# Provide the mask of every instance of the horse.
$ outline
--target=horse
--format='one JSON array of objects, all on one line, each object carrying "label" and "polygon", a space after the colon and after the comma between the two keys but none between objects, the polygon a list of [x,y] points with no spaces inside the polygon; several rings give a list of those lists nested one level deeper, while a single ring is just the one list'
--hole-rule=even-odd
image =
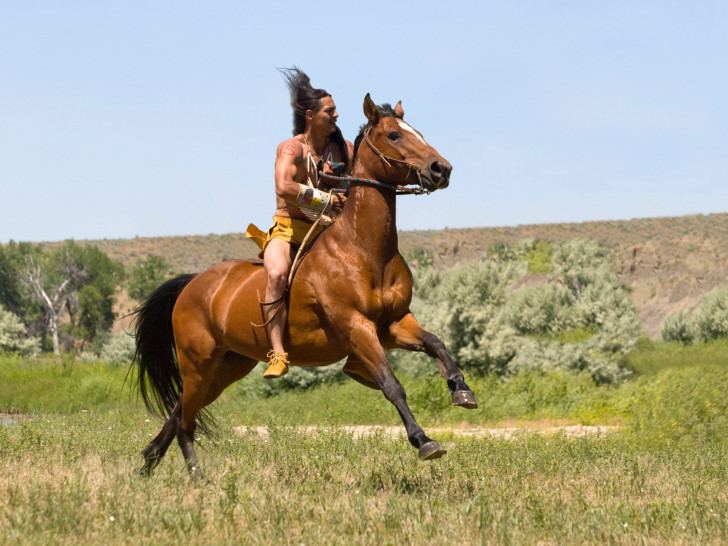
[{"label": "horse", "polygon": [[[454,405],[470,409],[478,407],[474,395],[440,339],[422,328],[409,309],[412,296],[412,277],[399,251],[396,224],[396,196],[399,191],[429,192],[447,187],[452,166],[405,121],[401,101],[394,109],[377,106],[367,93],[362,106],[368,122],[358,135],[348,201],[335,222],[318,236],[299,265],[287,294],[289,313],[283,339],[293,366],[326,366],[347,358],[343,373],[369,387],[380,390],[399,412],[410,443],[417,449],[421,460],[437,459],[447,451],[423,431],[406,403],[406,393],[387,362],[385,351],[394,348],[423,352],[433,358],[447,383]],[[131,367],[136,367],[137,384],[148,410],[167,419],[160,431],[143,451],[144,465],[139,472],[148,476],[159,463],[176,436],[188,470],[194,478],[202,476],[193,444],[196,425],[205,426],[203,409],[214,401],[228,386],[246,376],[272,348],[265,328],[259,327],[268,314],[258,295],[266,292],[266,271],[253,260],[228,260],[198,274],[183,274],[164,283],[135,311],[136,351]]]}]

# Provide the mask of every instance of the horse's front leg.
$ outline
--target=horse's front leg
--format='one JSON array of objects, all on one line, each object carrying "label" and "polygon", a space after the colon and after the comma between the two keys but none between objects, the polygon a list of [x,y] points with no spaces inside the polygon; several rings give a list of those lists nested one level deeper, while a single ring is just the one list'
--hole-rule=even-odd
[{"label": "horse's front leg", "polygon": [[435,360],[441,373],[445,378],[451,394],[453,405],[463,407],[467,409],[474,409],[478,407],[474,394],[465,382],[463,375],[448,353],[444,344],[437,336],[423,329],[412,314],[408,313],[400,321],[393,323],[390,329],[391,339],[387,341],[394,348],[399,348],[407,350],[424,352]]},{"label": "horse's front leg", "polygon": [[365,367],[385,396],[396,408],[405,426],[408,439],[413,446],[418,449],[420,459],[425,460],[438,458],[445,454],[446,450],[436,441],[428,437],[416,421],[406,401],[406,392],[392,371],[390,367],[376,333],[376,329],[373,324],[362,320],[357,328],[349,335],[352,349],[358,360]]}]

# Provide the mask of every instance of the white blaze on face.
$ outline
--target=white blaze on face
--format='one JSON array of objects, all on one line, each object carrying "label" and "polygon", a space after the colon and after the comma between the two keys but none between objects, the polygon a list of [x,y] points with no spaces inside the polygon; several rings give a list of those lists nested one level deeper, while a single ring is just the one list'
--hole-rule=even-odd
[{"label": "white blaze on face", "polygon": [[398,118],[397,122],[401,129],[402,129],[411,133],[424,144],[424,145],[429,146],[419,133],[416,131],[410,126],[402,120]]}]

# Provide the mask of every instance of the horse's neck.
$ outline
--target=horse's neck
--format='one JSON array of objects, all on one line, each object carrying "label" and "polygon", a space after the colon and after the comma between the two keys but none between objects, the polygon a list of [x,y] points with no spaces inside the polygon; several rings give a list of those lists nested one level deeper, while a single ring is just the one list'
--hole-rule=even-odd
[{"label": "horse's neck", "polygon": [[352,238],[349,243],[359,246],[367,253],[373,255],[379,263],[386,264],[398,251],[398,244],[396,222],[396,196],[394,191],[380,189],[363,185],[355,185],[351,190],[342,214],[337,221],[347,225],[348,236]]}]

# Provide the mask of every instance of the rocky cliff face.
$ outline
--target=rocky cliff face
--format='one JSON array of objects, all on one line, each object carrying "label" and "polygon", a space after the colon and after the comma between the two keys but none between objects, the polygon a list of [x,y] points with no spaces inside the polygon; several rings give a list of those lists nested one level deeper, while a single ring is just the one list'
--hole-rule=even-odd
[{"label": "rocky cliff face", "polygon": [[664,319],[680,310],[692,308],[703,295],[712,291],[728,288],[728,239],[707,238],[697,235],[688,235],[676,240],[666,241],[654,240],[620,249],[615,254],[615,269],[620,280],[631,289],[631,295],[637,309],[645,333],[651,338],[659,339]]}]

